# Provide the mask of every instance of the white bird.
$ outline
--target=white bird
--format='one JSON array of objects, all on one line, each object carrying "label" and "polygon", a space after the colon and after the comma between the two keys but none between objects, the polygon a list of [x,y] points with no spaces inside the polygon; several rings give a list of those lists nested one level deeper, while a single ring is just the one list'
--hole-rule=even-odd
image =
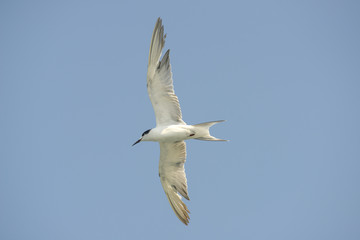
[{"label": "white bird", "polygon": [[222,121],[215,121],[192,125],[187,125],[182,119],[182,115],[178,99],[174,92],[172,75],[168,49],[160,62],[160,58],[165,41],[164,29],[161,18],[158,18],[153,32],[150,46],[147,79],[147,88],[150,99],[153,106],[156,118],[156,127],[148,130],[143,133],[141,138],[134,143],[133,146],[141,141],[157,141],[160,145],[159,175],[162,185],[170,204],[178,218],[186,225],[189,223],[189,211],[187,207],[181,199],[181,196],[189,200],[187,188],[187,181],[184,168],[184,164],[186,160],[186,145],[184,140],[193,139],[212,141],[228,141],[212,137],[209,132],[209,128],[213,125]]}]

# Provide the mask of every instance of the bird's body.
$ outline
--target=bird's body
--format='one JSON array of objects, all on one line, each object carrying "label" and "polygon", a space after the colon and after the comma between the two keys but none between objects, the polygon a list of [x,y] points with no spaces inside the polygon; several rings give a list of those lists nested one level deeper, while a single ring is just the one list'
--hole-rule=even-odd
[{"label": "bird's body", "polygon": [[155,141],[160,143],[160,151],[159,174],[161,182],[170,204],[177,216],[183,223],[187,225],[189,221],[189,211],[186,206],[181,200],[181,196],[189,200],[187,188],[187,182],[184,168],[184,164],[186,160],[186,147],[185,140],[192,139],[211,141],[227,141],[210,136],[209,129],[212,125],[222,121],[209,122],[193,125],[188,125],[183,121],[180,107],[178,99],[174,92],[171,68],[169,54],[169,49],[164,55],[160,62],[160,58],[165,42],[164,28],[162,24],[162,20],[158,18],[154,29],[150,46],[147,80],[147,87],[149,96],[153,106],[156,118],[156,127],[148,130],[143,133],[141,138],[132,145],[134,145],[142,141]]},{"label": "bird's body", "polygon": [[169,142],[175,142],[193,139],[215,141],[213,140],[223,141],[223,140],[215,138],[209,135],[209,129],[207,126],[211,124],[212,125],[216,123],[222,121],[217,121],[195,125],[186,125],[178,124],[180,125],[157,126],[151,130],[148,134],[144,135],[142,141],[146,141]]},{"label": "bird's body", "polygon": [[167,142],[174,142],[186,140],[191,138],[191,137],[194,132],[192,129],[192,126],[186,125],[171,125],[167,126],[158,126],[150,131],[149,134],[145,135],[143,141],[148,141]]}]

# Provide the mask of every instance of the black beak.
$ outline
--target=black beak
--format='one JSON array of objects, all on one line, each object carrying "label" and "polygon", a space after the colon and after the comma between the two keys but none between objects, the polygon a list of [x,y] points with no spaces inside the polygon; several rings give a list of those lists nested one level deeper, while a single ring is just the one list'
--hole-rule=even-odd
[{"label": "black beak", "polygon": [[141,138],[135,142],[132,146],[136,145],[138,143],[143,139]]}]

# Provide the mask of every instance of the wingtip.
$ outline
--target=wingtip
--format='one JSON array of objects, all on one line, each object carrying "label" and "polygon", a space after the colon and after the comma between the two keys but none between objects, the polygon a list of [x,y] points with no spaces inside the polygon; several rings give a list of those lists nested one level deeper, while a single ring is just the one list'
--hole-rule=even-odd
[{"label": "wingtip", "polygon": [[153,32],[150,45],[148,67],[152,64],[155,66],[159,60],[162,50],[165,44],[166,33],[165,35],[164,32],[164,27],[162,23],[162,19],[159,17],[156,22]]},{"label": "wingtip", "polygon": [[162,25],[162,18],[160,17],[158,17],[155,25]]},{"label": "wingtip", "polygon": [[161,180],[165,193],[170,204],[175,214],[180,221],[186,225],[188,224],[190,220],[190,215],[189,217],[190,212],[186,205],[182,200],[181,197],[175,190],[167,181]]},{"label": "wingtip", "polygon": [[[188,225],[188,224],[190,220],[190,215],[189,217],[190,212],[185,204],[185,203],[182,202],[180,198],[179,198],[178,202],[175,200],[171,198],[172,197],[168,195],[170,194],[166,194],[168,199],[171,206],[174,211],[175,215],[177,216],[180,221],[186,225]],[[180,210],[179,208],[180,206]]]}]

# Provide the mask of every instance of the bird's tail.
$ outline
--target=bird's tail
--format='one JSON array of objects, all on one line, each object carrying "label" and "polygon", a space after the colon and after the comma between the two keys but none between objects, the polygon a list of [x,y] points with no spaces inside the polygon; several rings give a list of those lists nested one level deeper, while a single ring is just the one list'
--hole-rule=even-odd
[{"label": "bird's tail", "polygon": [[200,136],[193,139],[208,141],[229,141],[227,140],[219,139],[212,136],[211,136],[209,131],[210,127],[217,123],[223,122],[226,120],[218,120],[220,121],[215,121],[207,122],[199,124],[193,125],[197,130],[195,130],[196,132],[195,136],[198,135]]}]

